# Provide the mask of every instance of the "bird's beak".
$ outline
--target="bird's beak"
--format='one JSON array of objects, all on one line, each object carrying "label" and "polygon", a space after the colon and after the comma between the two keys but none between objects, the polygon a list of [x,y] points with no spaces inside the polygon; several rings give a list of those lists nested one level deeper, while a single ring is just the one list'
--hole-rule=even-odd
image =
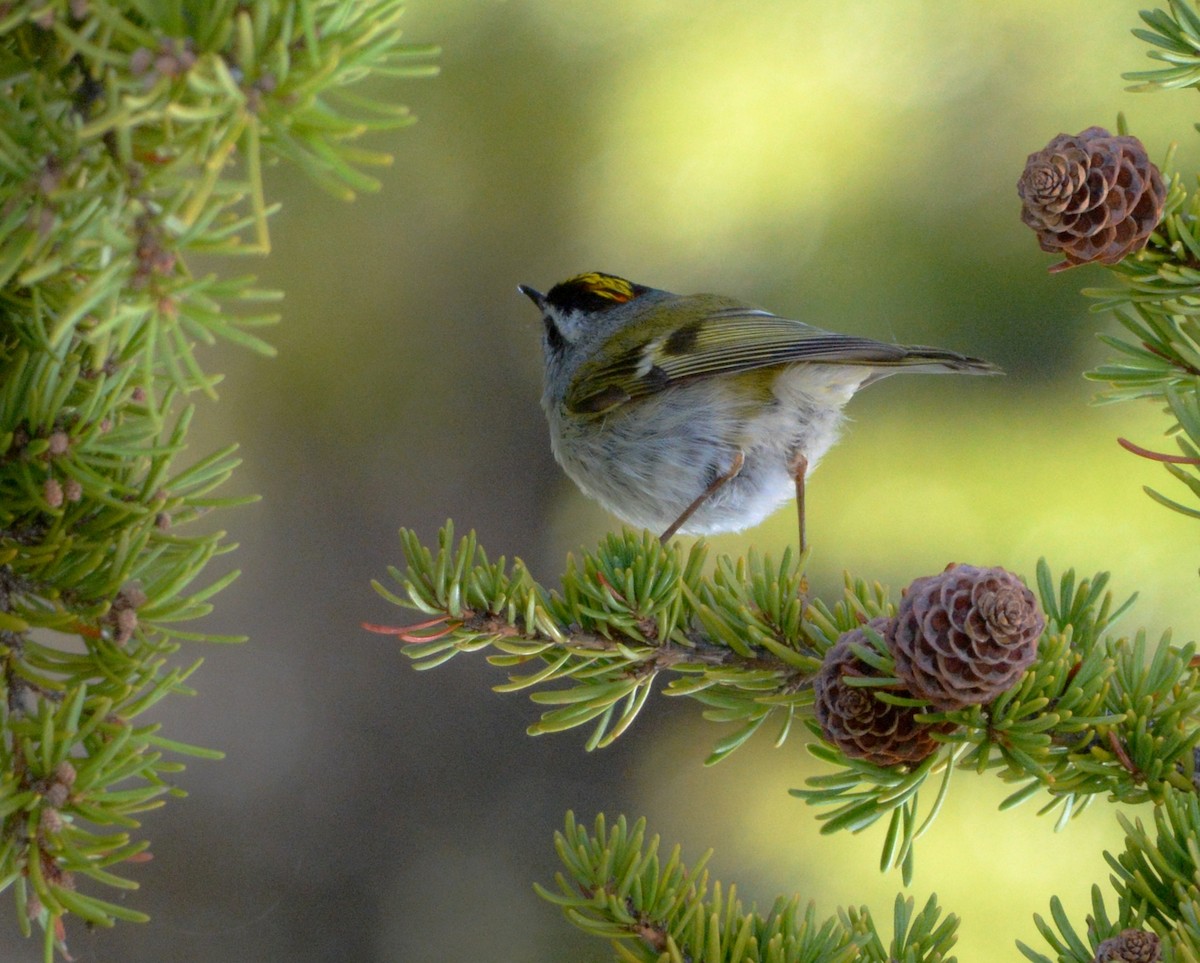
[{"label": "bird's beak", "polygon": [[540,292],[533,288],[527,285],[519,284],[516,289],[522,294],[528,297],[541,310],[544,306],[545,296]]}]

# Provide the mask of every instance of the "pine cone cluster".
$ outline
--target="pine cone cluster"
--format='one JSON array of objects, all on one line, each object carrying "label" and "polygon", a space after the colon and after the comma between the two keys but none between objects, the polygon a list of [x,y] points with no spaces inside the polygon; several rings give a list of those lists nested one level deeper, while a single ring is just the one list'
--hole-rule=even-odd
[{"label": "pine cone cluster", "polygon": [[1093,963],[1156,963],[1162,959],[1161,945],[1159,937],[1151,931],[1132,928],[1124,930],[1117,935],[1101,942],[1097,949]]},{"label": "pine cone cluster", "polygon": [[1093,261],[1111,265],[1144,247],[1149,236],[1161,219],[1166,192],[1162,175],[1148,157],[1145,148],[1136,137],[1111,135],[1106,129],[1093,126],[1075,135],[1059,134],[1043,150],[1030,154],[1017,187],[1023,203],[1021,219],[1037,233],[1042,250],[1053,253],[1061,252],[1067,259],[1049,268],[1052,273]]},{"label": "pine cone cluster", "polygon": [[[938,711],[950,711],[987,702],[1013,686],[1035,658],[1045,619],[1032,593],[1013,574],[999,568],[952,565],[940,574],[915,580],[906,590],[895,618],[876,618],[868,624],[886,643],[902,685],[886,689],[897,695],[922,700]],[[816,718],[826,739],[848,756],[884,766],[920,762],[938,749],[937,734],[953,731],[955,724],[918,722],[915,716],[931,710],[891,704],[875,697],[881,687],[849,685],[847,679],[870,677],[877,673],[851,650],[855,644],[870,644],[863,626],[843,634],[827,652],[814,684]]]},{"label": "pine cone cluster", "polygon": [[[875,697],[876,687],[849,686],[847,679],[872,677],[872,668],[855,655],[850,646],[870,643],[862,627],[843,634],[825,656],[821,670],[814,681],[816,717],[827,739],[849,757],[863,759],[882,766],[919,762],[935,752],[939,744],[933,737],[935,732],[948,732],[955,728],[952,724],[937,726],[918,723],[914,716],[921,710],[887,703]],[[876,618],[867,624],[885,639],[892,620],[887,618]]]}]

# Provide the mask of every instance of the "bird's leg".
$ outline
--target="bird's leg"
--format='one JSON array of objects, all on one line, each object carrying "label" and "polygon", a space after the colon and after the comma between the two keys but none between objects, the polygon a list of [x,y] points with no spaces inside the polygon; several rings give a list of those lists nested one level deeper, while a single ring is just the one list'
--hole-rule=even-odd
[{"label": "bird's leg", "polygon": [[802,554],[806,547],[805,502],[805,478],[808,465],[807,458],[801,453],[797,452],[790,465],[795,484],[798,515],[799,537],[799,550]]},{"label": "bird's leg", "polygon": [[665,544],[696,511],[717,491],[740,473],[744,464],[744,453],[738,450],[735,454],[730,467],[726,472],[716,477],[697,498],[693,500],[675,521],[660,535],[660,541]]}]

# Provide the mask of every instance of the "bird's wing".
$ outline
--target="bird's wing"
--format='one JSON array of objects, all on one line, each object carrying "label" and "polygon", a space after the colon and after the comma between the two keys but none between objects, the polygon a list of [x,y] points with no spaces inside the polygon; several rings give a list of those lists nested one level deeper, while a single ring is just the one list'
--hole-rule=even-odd
[{"label": "bird's wing", "polygon": [[870,339],[834,333],[797,321],[707,295],[697,295],[670,302],[655,310],[672,312],[672,324],[656,324],[654,316],[647,316],[635,331],[616,331],[596,354],[605,361],[582,364],[565,399],[569,409],[579,414],[597,414],[641,397],[649,396],[681,381],[764,368],[792,362],[857,363],[883,365],[899,363],[907,356],[908,349]]}]

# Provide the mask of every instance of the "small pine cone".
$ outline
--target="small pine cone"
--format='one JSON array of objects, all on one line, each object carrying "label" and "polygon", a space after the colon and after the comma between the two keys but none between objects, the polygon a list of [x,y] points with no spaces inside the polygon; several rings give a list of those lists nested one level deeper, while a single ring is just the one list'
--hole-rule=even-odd
[{"label": "small pine cone", "polygon": [[1030,155],[1017,186],[1023,205],[1020,219],[1037,233],[1042,250],[1053,253],[1062,252],[1066,260],[1049,268],[1052,273],[1095,260],[1110,265],[1141,249],[1161,218],[1166,192],[1162,175],[1149,159],[1141,142],[1133,136],[1114,136],[1102,127],[1091,127],[1075,136],[1059,134],[1042,150]]},{"label": "small pine cone", "polygon": [[943,573],[914,580],[903,596],[888,643],[895,661],[896,673],[914,695],[944,711],[985,703],[1012,686],[1035,658],[1045,619],[1032,593],[1012,574],[1001,568],[980,568],[968,565],[950,565]]},{"label": "small pine cone", "polygon": [[1132,928],[1124,930],[1117,935],[1101,942],[1098,947],[1094,959],[1094,963],[1156,963],[1162,959],[1161,946],[1159,937],[1151,931]]},{"label": "small pine cone", "polygon": [[77,778],[77,771],[71,762],[67,760],[62,760],[55,768],[53,776],[53,780],[69,788],[73,786]]},{"label": "small pine cone", "polygon": [[[940,745],[933,737],[933,733],[953,731],[953,724],[932,725],[916,722],[915,715],[922,710],[887,703],[876,698],[872,688],[844,684],[845,677],[871,677],[873,669],[857,657],[851,649],[852,644],[871,644],[861,627],[845,633],[826,653],[821,670],[814,680],[816,718],[827,740],[849,757],[867,760],[881,766],[919,762],[935,752]],[[869,623],[870,627],[885,638],[890,630],[891,619],[877,618]]]},{"label": "small pine cone", "polygon": [[47,478],[43,483],[43,498],[47,505],[52,509],[56,509],[62,506],[64,499],[64,492],[61,484],[56,478]]}]

